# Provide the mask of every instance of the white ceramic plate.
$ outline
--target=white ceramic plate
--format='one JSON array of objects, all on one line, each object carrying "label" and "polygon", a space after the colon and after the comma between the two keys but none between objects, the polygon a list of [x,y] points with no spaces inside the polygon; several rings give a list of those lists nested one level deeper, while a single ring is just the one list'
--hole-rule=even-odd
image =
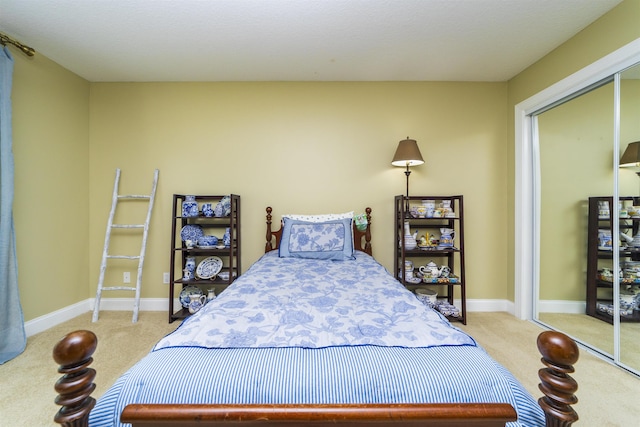
[{"label": "white ceramic plate", "polygon": [[209,279],[213,278],[221,271],[223,264],[222,259],[216,256],[213,256],[206,258],[199,263],[196,269],[197,276],[203,279]]}]

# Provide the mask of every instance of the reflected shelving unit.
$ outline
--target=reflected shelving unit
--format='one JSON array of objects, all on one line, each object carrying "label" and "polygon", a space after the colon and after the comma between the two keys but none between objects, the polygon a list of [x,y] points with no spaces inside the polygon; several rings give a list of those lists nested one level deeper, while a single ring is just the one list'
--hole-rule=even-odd
[{"label": "reflected shelving unit", "polygon": [[[603,231],[607,231],[612,234],[614,224],[609,215],[601,215],[600,203],[606,203],[609,208],[609,212],[613,213],[613,196],[604,197],[590,197],[588,205],[587,271],[586,284],[586,311],[588,315],[613,324],[613,273],[612,269],[613,249],[619,250],[620,268],[624,271],[626,263],[633,262],[640,262],[640,247],[619,246],[619,236],[611,236],[611,248],[602,246],[599,234]],[[619,231],[630,236],[636,236],[640,227],[640,217],[625,217],[619,218]],[[620,322],[640,322],[640,311],[627,309],[624,302],[618,302],[620,306]],[[640,278],[630,277],[624,272],[620,282],[621,293],[626,293],[627,289],[640,286]],[[625,206],[638,205],[640,198],[634,197],[619,197],[620,202]],[[602,274],[608,269],[612,275]]]}]

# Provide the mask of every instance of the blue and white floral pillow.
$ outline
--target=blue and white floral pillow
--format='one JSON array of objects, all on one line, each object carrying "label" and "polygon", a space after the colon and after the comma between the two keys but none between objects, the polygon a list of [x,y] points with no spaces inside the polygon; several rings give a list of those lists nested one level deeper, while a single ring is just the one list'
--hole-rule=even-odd
[{"label": "blue and white floral pillow", "polygon": [[352,228],[352,218],[321,222],[314,222],[302,221],[284,217],[284,222],[281,242],[279,246],[279,257],[286,257],[333,260],[354,260]]}]

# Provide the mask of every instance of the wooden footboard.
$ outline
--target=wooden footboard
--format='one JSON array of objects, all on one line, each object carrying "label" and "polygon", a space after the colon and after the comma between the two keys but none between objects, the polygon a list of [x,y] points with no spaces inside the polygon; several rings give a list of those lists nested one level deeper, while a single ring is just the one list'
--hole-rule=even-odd
[{"label": "wooden footboard", "polygon": [[490,427],[504,426],[506,422],[517,420],[515,409],[507,404],[408,404],[386,405],[207,405],[147,405],[139,404],[127,406],[120,417],[122,421],[131,423],[135,427],[162,425],[163,426],[185,426],[218,425],[222,423],[241,424],[246,427],[260,425],[315,426],[331,424],[347,424],[351,426],[385,426],[392,427],[399,424],[405,427],[432,426],[455,427],[459,426]]},{"label": "wooden footboard", "polygon": [[[127,406],[121,416],[121,421],[131,423],[134,427],[149,426],[195,426],[227,424],[241,424],[246,427],[261,424],[296,426],[310,426],[334,424],[348,424],[354,426],[394,426],[398,424],[405,426],[486,427],[501,426],[516,419],[516,412],[509,404],[387,404],[365,405],[165,405],[137,404]],[[53,349],[53,358],[60,366],[58,371],[64,375],[54,386],[59,395],[55,402],[62,406],[54,418],[57,423],[69,427],[88,426],[88,416],[96,401],[90,396],[94,389],[95,370],[88,368],[97,345],[96,335],[89,331],[77,331],[66,335]],[[562,333],[547,331],[539,335],[537,342],[545,367],[539,371],[540,389],[545,395],[538,401],[546,415],[546,426],[551,427],[568,427],[579,418],[571,406],[578,401],[573,393],[577,390],[577,383],[568,374],[574,372],[573,364],[578,360],[578,348],[574,341]]]}]

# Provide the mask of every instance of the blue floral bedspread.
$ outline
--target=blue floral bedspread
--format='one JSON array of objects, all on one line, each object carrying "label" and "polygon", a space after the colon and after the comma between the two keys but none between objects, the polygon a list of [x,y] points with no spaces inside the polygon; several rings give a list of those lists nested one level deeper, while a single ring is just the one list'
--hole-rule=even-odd
[{"label": "blue floral bedspread", "polygon": [[391,347],[418,347],[476,345],[471,337],[450,325],[447,320],[421,303],[368,254],[357,251],[355,260],[335,261],[277,257],[277,250],[266,254],[221,294],[188,319],[173,333],[160,340],[153,350],[171,347],[236,348],[267,347],[290,347],[321,348],[333,346],[373,345]]},{"label": "blue floral bedspread", "polygon": [[438,313],[424,306],[371,257],[359,251],[353,261],[322,261],[278,257],[275,251],[264,256],[214,300],[188,319],[173,333],[162,339],[150,353],[119,378],[99,400],[90,415],[89,426],[94,427],[127,427],[118,419],[126,405],[133,403],[307,404],[436,403],[507,402],[516,409],[519,421],[506,424],[510,427],[543,427],[545,420],[541,408],[521,384],[468,336],[452,326]]}]

